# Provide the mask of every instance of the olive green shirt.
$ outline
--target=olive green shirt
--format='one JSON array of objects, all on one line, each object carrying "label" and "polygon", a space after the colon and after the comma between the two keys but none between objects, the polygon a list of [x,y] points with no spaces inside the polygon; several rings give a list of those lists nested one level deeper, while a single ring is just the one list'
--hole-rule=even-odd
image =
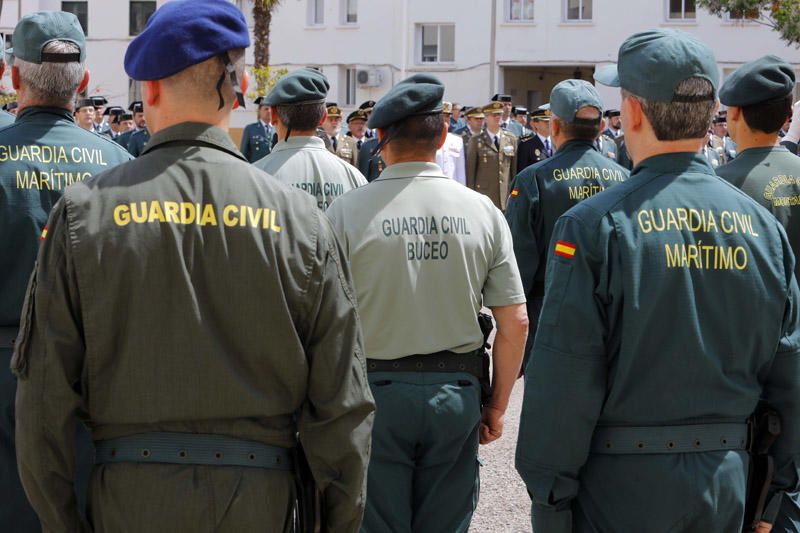
[{"label": "olive green shirt", "polygon": [[258,168],[270,174],[280,181],[309,193],[316,198],[318,208],[325,210],[336,198],[353,189],[367,183],[363,175],[354,167],[326,149],[323,140],[317,137],[291,137],[285,141],[281,141],[273,148],[271,153],[253,164]]},{"label": "olive green shirt", "polygon": [[477,314],[482,306],[493,307],[524,303],[525,299],[508,226],[501,213],[489,199],[448,178],[435,163],[401,163],[387,167],[376,180],[347,194],[332,204],[326,213],[333,222],[351,264],[368,358],[391,359],[446,350],[463,353],[477,349],[484,343],[477,321]]},{"label": "olive green shirt", "polygon": [[301,442],[323,497],[327,531],[356,532],[361,521],[374,404],[368,387],[357,312],[347,264],[330,225],[309,196],[277,182],[247,162],[223,130],[204,124],[184,123],[156,132],[140,158],[69,188],[53,210],[29,288],[13,367],[19,378],[17,401],[17,443],[21,479],[45,530],[74,531],[78,511],[72,495],[73,461],[71,423],[78,415],[86,420],[96,440],[152,431],[220,434],[290,448]]},{"label": "olive green shirt", "polygon": [[518,138],[511,133],[503,129],[499,130],[497,137],[497,145],[493,142],[492,135],[485,129],[479,134],[471,137],[466,147],[466,178],[468,187],[489,197],[496,207],[504,210],[509,192],[509,186],[517,172],[518,146]]}]

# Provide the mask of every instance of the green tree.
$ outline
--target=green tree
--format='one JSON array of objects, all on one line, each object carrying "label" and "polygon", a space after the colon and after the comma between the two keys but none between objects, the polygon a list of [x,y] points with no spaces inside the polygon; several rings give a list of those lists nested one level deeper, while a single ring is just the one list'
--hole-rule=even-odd
[{"label": "green tree", "polygon": [[728,14],[737,19],[745,18],[770,27],[780,34],[781,38],[788,43],[800,48],[800,0],[697,0],[697,6],[706,8],[713,15],[722,16]]},{"label": "green tree", "polygon": [[286,73],[286,69],[274,69],[269,66],[270,54],[270,32],[273,12],[282,0],[251,0],[253,4],[254,32],[254,64],[253,73],[256,84],[256,89],[252,96],[264,96],[274,85],[282,75]]}]

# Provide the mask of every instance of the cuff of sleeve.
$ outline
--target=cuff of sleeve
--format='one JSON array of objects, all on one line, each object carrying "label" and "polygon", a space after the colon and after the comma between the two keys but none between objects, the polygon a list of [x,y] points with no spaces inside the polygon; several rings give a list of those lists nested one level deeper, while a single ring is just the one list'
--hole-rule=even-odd
[{"label": "cuff of sleeve", "polygon": [[533,531],[537,532],[558,533],[572,533],[572,516],[570,508],[559,511],[552,508],[532,505],[532,521]]}]

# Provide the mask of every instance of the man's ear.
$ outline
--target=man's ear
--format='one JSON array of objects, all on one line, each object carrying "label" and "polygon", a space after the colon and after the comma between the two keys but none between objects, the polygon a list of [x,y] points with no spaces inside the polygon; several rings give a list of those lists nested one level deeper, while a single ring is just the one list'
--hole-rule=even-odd
[{"label": "man's ear", "polygon": [[323,115],[319,124],[320,127],[325,123],[328,117],[327,109],[326,109],[323,114]]},{"label": "man's ear", "polygon": [[84,75],[80,85],[78,88],[77,92],[79,93],[83,93],[85,91],[88,86],[90,79],[90,72],[87,68],[84,73]]},{"label": "man's ear", "polygon": [[12,65],[11,70],[12,87],[18,92],[20,88],[20,80],[19,71],[18,67]]},{"label": "man's ear", "polygon": [[631,95],[623,100],[622,108],[623,107],[622,113],[626,117],[627,129],[633,131],[642,131],[644,114],[640,101]]},{"label": "man's ear", "polygon": [[156,105],[160,99],[160,81],[156,80],[149,81],[143,81],[143,94],[145,102],[149,108],[150,107]]}]

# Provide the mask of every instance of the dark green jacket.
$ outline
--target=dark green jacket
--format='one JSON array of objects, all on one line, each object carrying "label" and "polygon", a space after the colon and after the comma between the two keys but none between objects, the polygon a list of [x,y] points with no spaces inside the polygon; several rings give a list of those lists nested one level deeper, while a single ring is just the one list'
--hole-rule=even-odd
[{"label": "dark green jacket", "polygon": [[[545,299],[531,360],[527,369],[516,464],[532,496],[534,530],[555,533],[579,531],[680,531],[727,532],[741,530],[748,456],[743,450],[608,456],[589,452],[595,428],[720,423],[743,424],[763,397],[781,412],[783,431],[773,448],[775,463],[774,491],[797,491],[800,442],[800,292],[793,273],[795,260],[784,230],[774,217],[733,186],[718,178],[702,154],[682,153],[653,156],[636,167],[629,180],[576,206],[558,219],[549,248]],[[665,428],[663,450],[667,450],[670,428]]]},{"label": "dark green jacket", "polygon": [[[741,152],[729,163],[716,169],[718,175],[742,190],[757,202],[772,212],[783,225],[796,256],[800,253],[800,158],[782,146],[750,148]],[[795,273],[800,277],[800,271],[796,265]]]},{"label": "dark green jacket", "polygon": [[555,155],[531,166],[519,173],[515,179],[506,210],[506,217],[512,232],[515,255],[520,271],[527,300],[528,314],[532,325],[529,332],[525,360],[529,358],[544,293],[545,270],[548,246],[556,222],[561,215],[579,202],[627,179],[629,172],[596,150],[592,142],[574,140],[562,145]]},{"label": "dark green jacket", "polygon": [[6,251],[0,254],[0,326],[14,326],[18,324],[24,294],[40,243],[40,238],[50,210],[63,193],[66,187],[131,159],[130,155],[113,142],[76,126],[70,112],[64,109],[40,107],[27,107],[20,112],[14,124],[0,130],[0,247]]},{"label": "dark green jacket", "polygon": [[115,140],[116,144],[117,143],[127,150],[128,148],[128,144],[132,135],[139,130],[130,130],[123,133],[118,136]]},{"label": "dark green jacket", "polygon": [[358,170],[364,175],[368,182],[371,182],[377,178],[386,166],[381,156],[372,154],[373,150],[378,146],[378,138],[373,138],[364,142],[359,150],[358,161]]},{"label": "dark green jacket", "polygon": [[127,143],[128,152],[135,157],[139,157],[144,151],[146,145],[150,139],[149,129],[145,128],[144,129],[134,132],[130,137]]},{"label": "dark green jacket", "polygon": [[273,134],[276,132],[271,125],[265,128],[260,121],[246,126],[243,132],[240,148],[241,152],[250,163],[255,162],[263,158],[271,152]]},{"label": "dark green jacket", "polygon": [[[323,496],[327,532],[356,532],[361,521],[374,404],[368,386],[359,325],[348,267],[329,223],[308,193],[282,185],[247,162],[224,131],[205,124],[183,123],[156,133],[140,158],[67,190],[50,215],[48,236],[41,247],[13,365],[19,379],[17,402],[17,438],[21,478],[46,530],[65,531],[78,520],[69,482],[74,476],[69,422],[82,413],[97,440],[151,431],[221,434],[291,448],[301,441]],[[238,469],[240,480],[223,491],[205,467],[195,467],[184,486],[174,481],[169,465],[153,466],[141,474],[108,466],[92,485],[93,496],[111,502],[93,509],[95,521],[114,513],[137,520],[144,530],[211,531],[205,508],[239,515],[239,531],[254,531],[264,526],[262,512],[270,512],[268,493],[263,508],[225,511],[233,500],[269,490],[243,475],[254,469]],[[163,508],[173,509],[167,523],[155,519]],[[124,488],[112,498],[104,492],[117,483]],[[138,482],[154,484],[142,494]],[[176,508],[197,509],[197,513],[177,513]]]}]

